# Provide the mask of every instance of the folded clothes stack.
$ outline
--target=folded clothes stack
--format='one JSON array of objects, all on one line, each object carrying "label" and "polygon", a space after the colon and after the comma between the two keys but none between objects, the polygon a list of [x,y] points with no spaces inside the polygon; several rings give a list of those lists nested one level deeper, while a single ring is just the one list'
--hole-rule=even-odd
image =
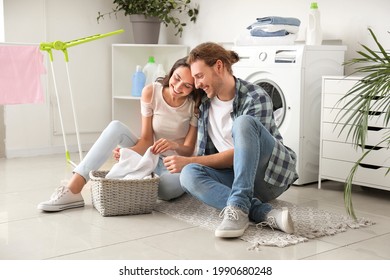
[{"label": "folded clothes stack", "polygon": [[296,18],[290,17],[282,17],[272,16],[270,17],[256,18],[256,22],[247,27],[247,28],[252,36],[263,37],[269,37],[286,36],[290,34],[294,34],[298,33],[300,24],[300,20]]},{"label": "folded clothes stack", "polygon": [[293,17],[289,17],[269,16],[267,17],[257,18],[255,22],[249,26],[248,26],[246,30],[235,39],[235,45],[274,45],[281,44],[285,45],[293,44],[297,37],[297,33],[299,32],[300,20]]}]

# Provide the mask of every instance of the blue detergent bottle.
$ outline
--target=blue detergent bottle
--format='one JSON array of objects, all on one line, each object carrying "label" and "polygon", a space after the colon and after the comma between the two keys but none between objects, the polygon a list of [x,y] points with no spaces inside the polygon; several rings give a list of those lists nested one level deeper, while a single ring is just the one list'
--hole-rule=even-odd
[{"label": "blue detergent bottle", "polygon": [[142,90],[145,85],[146,77],[140,65],[137,65],[136,67],[136,71],[133,75],[132,80],[132,88],[131,95],[135,97],[140,97],[142,92]]}]

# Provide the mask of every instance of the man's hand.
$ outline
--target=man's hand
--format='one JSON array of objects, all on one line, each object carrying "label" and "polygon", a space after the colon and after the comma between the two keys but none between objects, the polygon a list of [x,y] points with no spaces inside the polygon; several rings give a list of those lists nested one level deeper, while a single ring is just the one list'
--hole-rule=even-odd
[{"label": "man's hand", "polygon": [[164,158],[163,162],[165,166],[170,173],[180,173],[184,166],[190,163],[190,158],[182,156],[174,155],[172,156],[168,156]]}]

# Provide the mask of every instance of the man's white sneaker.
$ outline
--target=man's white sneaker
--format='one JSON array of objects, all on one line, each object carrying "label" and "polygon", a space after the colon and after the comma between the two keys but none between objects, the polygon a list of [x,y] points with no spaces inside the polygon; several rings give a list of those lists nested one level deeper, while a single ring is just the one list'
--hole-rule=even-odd
[{"label": "man's white sneaker", "polygon": [[214,235],[217,237],[230,238],[239,237],[243,235],[245,231],[249,224],[249,220],[248,215],[238,208],[231,206],[226,206],[221,212],[219,217],[223,217],[223,220],[216,230]]},{"label": "man's white sneaker", "polygon": [[273,229],[278,229],[286,233],[290,234],[294,233],[294,225],[290,215],[287,207],[282,207],[282,209],[272,209],[266,216],[266,221],[260,223],[257,225],[263,226],[267,225]]},{"label": "man's white sneaker", "polygon": [[85,206],[84,205],[84,201],[82,196],[80,193],[76,194],[74,194],[65,186],[61,186],[56,189],[56,190],[52,195],[50,199],[50,200],[43,202],[39,203],[37,208],[40,210],[53,212],[60,211],[72,208],[81,207]]}]

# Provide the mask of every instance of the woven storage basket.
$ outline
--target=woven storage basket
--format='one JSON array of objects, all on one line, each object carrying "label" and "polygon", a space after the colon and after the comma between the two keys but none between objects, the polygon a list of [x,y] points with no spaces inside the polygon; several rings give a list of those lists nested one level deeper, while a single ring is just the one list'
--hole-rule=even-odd
[{"label": "woven storage basket", "polygon": [[105,177],[109,171],[90,171],[90,179],[92,182],[91,188],[92,202],[93,206],[99,211],[102,216],[130,215],[151,213],[157,201],[157,194],[159,181],[159,177],[153,173],[150,179],[129,180],[115,179],[106,179]]}]

